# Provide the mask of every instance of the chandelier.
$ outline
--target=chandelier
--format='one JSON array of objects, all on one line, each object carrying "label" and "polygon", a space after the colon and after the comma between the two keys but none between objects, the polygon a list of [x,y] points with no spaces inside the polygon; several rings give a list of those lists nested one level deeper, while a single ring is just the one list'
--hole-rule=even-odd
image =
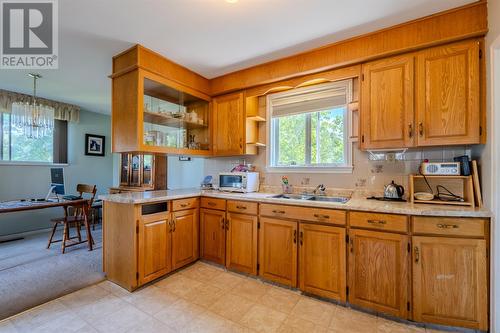
[{"label": "chandelier", "polygon": [[37,103],[36,96],[37,79],[43,77],[39,74],[30,73],[29,76],[33,78],[33,93],[31,102],[16,102],[12,103],[12,121],[13,125],[22,128],[25,136],[28,138],[38,139],[51,134],[54,127],[54,108],[49,106]]}]

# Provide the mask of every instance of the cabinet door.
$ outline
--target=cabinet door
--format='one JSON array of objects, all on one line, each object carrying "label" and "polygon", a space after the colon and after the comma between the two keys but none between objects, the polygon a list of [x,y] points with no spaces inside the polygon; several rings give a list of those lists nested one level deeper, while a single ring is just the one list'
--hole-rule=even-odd
[{"label": "cabinet door", "polygon": [[241,214],[229,213],[227,215],[226,246],[226,264],[227,268],[247,273],[257,275],[257,216]]},{"label": "cabinet door", "polygon": [[149,282],[167,273],[171,270],[171,253],[170,255],[171,241],[170,226],[168,218],[168,214],[164,214],[161,218],[145,216],[139,223],[138,245],[138,263],[139,285]]},{"label": "cabinet door", "polygon": [[473,41],[433,48],[418,53],[417,60],[417,87],[416,91],[418,127],[418,137],[417,142],[419,146],[446,145],[455,144],[475,144],[480,143],[480,126],[479,69],[479,45],[478,41]]},{"label": "cabinet door", "polygon": [[408,318],[408,311],[407,307],[409,287],[409,255],[408,250],[409,238],[404,235],[380,232],[350,229],[349,234],[350,239],[349,258],[349,302],[353,304],[403,318]]},{"label": "cabinet door", "polygon": [[214,155],[224,156],[231,155],[239,155],[244,154],[245,123],[244,104],[244,98],[243,93],[235,93],[218,97],[213,99],[213,147]]},{"label": "cabinet door", "polygon": [[488,326],[487,318],[488,306],[487,279],[486,244],[485,240],[436,237],[413,237],[413,294],[414,302],[413,317],[415,321],[465,327],[483,330],[487,330]]},{"label": "cabinet door", "polygon": [[334,227],[301,223],[299,234],[299,252],[300,290],[321,296],[340,300],[346,302],[346,275],[345,228]]},{"label": "cabinet door", "polygon": [[361,87],[362,91],[360,115],[362,132],[361,145],[362,149],[412,147],[414,143],[414,54],[410,54],[371,62],[363,65],[363,77]]},{"label": "cabinet door", "polygon": [[297,222],[260,217],[259,242],[259,262],[260,266],[259,271],[259,275],[267,279],[292,287],[297,287]]},{"label": "cabinet door", "polygon": [[198,259],[198,255],[199,251],[198,246],[199,242],[198,237],[198,209],[189,209],[191,210],[180,211],[172,213],[173,217],[172,242],[172,266],[174,270],[194,261]]},{"label": "cabinet door", "polygon": [[200,254],[202,258],[219,264],[224,265],[225,263],[225,211],[214,210],[210,209],[200,209],[200,246],[201,244]]}]

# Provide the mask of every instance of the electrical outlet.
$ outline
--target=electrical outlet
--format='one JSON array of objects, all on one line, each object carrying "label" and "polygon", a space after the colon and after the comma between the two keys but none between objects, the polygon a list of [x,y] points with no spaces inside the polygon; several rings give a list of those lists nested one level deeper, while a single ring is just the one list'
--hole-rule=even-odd
[{"label": "electrical outlet", "polygon": [[310,183],[310,178],[306,177],[302,179],[301,184],[304,185],[309,185]]},{"label": "electrical outlet", "polygon": [[396,159],[396,154],[392,152],[388,152],[387,154],[386,152],[386,160],[390,162],[394,162]]}]

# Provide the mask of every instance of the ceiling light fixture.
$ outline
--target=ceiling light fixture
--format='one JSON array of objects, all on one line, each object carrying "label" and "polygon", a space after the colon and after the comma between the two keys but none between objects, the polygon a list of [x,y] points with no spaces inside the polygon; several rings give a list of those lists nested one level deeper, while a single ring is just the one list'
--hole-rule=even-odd
[{"label": "ceiling light fixture", "polygon": [[37,139],[49,135],[54,128],[54,108],[52,107],[37,103],[36,96],[36,89],[37,79],[43,77],[39,74],[30,73],[29,76],[33,78],[33,93],[31,102],[16,102],[12,103],[12,120],[15,125],[23,128],[24,134],[27,138],[33,138]]}]

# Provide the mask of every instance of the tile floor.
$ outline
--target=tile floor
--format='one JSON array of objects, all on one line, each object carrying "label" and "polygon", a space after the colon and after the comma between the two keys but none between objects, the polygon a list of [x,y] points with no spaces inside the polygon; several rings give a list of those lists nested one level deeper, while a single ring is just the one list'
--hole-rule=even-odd
[{"label": "tile floor", "polygon": [[80,290],[0,322],[0,332],[167,332],[292,332],[322,332],[335,333],[374,332],[379,333],[438,332],[419,327],[405,325],[301,295],[297,292],[278,287],[201,262],[197,262],[193,265],[134,293],[130,293],[114,284],[107,281]]}]

